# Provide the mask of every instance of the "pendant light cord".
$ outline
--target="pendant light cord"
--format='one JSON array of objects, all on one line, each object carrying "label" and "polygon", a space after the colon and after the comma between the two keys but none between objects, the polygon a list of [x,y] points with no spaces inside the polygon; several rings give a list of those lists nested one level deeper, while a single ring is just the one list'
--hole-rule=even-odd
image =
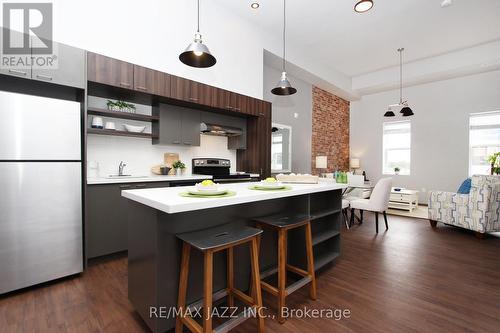
[{"label": "pendant light cord", "polygon": [[286,40],[285,36],[286,28],[286,0],[283,0],[283,17],[284,15],[283,22],[283,62],[282,66],[283,68],[283,72],[285,72],[286,52]]},{"label": "pendant light cord", "polygon": [[403,82],[403,75],[402,71],[403,71],[402,65],[403,61],[403,54],[404,48],[399,48],[398,51],[400,54],[400,103],[402,106],[403,100],[402,96]]},{"label": "pendant light cord", "polygon": [[197,0],[197,31],[199,34],[200,30],[200,0]]}]

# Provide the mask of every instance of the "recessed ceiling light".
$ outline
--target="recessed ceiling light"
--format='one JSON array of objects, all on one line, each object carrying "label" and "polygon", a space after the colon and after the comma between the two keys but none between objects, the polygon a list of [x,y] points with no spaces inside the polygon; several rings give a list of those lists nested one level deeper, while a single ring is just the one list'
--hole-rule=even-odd
[{"label": "recessed ceiling light", "polygon": [[260,6],[258,2],[254,2],[251,4],[251,8],[254,9],[258,9]]},{"label": "recessed ceiling light", "polygon": [[354,9],[356,12],[361,13],[365,12],[369,10],[373,7],[373,1],[371,0],[361,0],[355,4]]},{"label": "recessed ceiling light", "polygon": [[453,4],[453,0],[443,0],[441,3],[441,7],[443,8],[451,6]]}]

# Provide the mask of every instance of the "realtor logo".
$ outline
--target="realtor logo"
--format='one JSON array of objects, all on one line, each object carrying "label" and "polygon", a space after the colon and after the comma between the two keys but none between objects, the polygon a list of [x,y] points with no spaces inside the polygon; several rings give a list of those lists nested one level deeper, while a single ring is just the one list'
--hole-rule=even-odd
[{"label": "realtor logo", "polygon": [[[4,27],[2,32],[3,36],[3,54],[29,54],[33,55],[52,54],[53,50],[52,39],[53,30],[52,3],[3,3],[3,21]],[[15,34],[15,30],[23,33],[19,33]]]},{"label": "realtor logo", "polygon": [[53,43],[53,7],[52,3],[3,3],[2,9],[3,25],[2,29],[1,58],[0,68],[9,70],[12,73],[21,73],[26,75],[28,69],[57,69],[58,65],[57,48],[57,43]]}]

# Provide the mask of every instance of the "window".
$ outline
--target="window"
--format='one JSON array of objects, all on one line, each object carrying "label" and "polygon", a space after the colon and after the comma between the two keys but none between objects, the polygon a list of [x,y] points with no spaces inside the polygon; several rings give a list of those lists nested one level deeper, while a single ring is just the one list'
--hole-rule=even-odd
[{"label": "window", "polygon": [[273,173],[282,172],[291,172],[291,127],[289,126],[277,124],[273,124],[272,140],[271,145],[271,169]]},{"label": "window", "polygon": [[394,174],[396,167],[400,169],[399,174],[404,175],[410,175],[411,138],[411,125],[410,121],[400,121],[396,122],[387,122],[383,124],[383,174]]},{"label": "window", "polygon": [[496,152],[500,152],[500,112],[484,112],[486,113],[471,114],[469,121],[469,175],[478,174],[490,174],[490,164],[487,158]]}]

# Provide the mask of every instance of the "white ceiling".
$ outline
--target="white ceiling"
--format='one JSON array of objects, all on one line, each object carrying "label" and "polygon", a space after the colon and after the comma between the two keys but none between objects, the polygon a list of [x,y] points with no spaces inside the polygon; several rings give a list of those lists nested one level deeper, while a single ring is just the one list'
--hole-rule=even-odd
[{"label": "white ceiling", "polygon": [[[440,7],[441,0],[374,0],[375,5],[369,12],[361,14],[356,13],[352,10],[356,0],[287,0],[287,39],[292,48],[299,48],[313,59],[331,68],[351,76],[355,76],[399,64],[399,58],[396,49],[401,46],[405,47],[405,62],[426,58],[500,39],[500,0],[454,0],[452,6],[445,8]],[[241,16],[260,26],[269,33],[280,36],[282,27],[282,0],[259,0],[260,7],[257,11],[250,8],[251,0],[215,0]]]}]

